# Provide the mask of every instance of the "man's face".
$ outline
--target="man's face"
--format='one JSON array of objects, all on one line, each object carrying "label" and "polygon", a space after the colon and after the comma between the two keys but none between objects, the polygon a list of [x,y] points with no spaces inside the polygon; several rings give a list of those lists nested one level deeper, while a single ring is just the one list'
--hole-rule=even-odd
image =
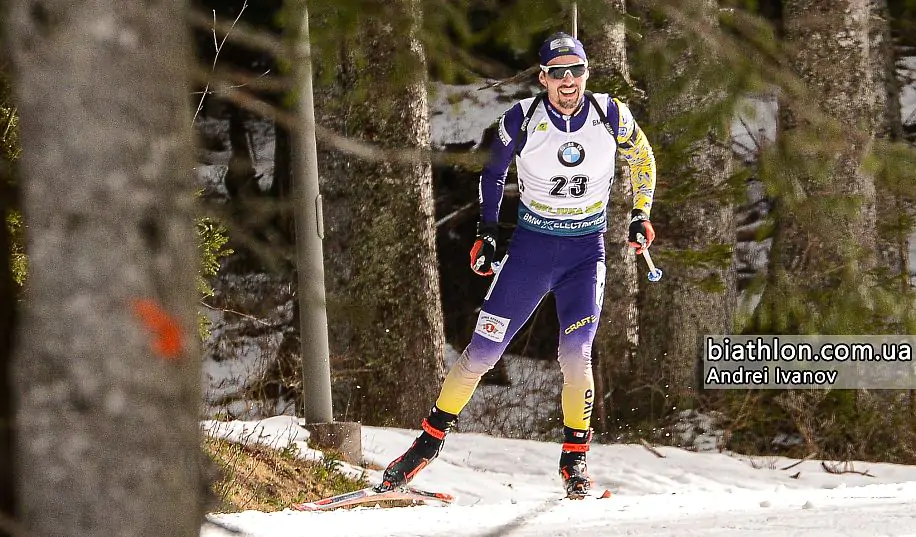
[{"label": "man's face", "polygon": [[555,70],[550,70],[558,76],[562,74],[562,78],[554,78],[550,72],[546,73],[542,70],[539,75],[539,81],[545,86],[549,100],[557,109],[566,114],[570,114],[575,111],[584,93],[588,72],[586,68],[580,76],[575,76],[581,68],[576,66],[585,65],[585,61],[575,55],[566,55],[555,58],[548,62],[547,66],[575,66],[566,68],[559,67]]}]

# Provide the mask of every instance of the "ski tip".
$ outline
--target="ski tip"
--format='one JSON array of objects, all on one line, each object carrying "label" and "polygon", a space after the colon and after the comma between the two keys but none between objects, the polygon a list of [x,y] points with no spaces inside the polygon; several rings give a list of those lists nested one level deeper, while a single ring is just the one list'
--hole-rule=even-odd
[{"label": "ski tip", "polygon": [[294,504],[289,507],[297,511],[319,511],[322,509],[313,503],[309,502],[305,503]]},{"label": "ski tip", "polygon": [[600,494],[596,491],[588,492],[570,492],[561,499],[568,500],[587,500],[607,499],[612,497],[612,491],[608,489],[604,489]]},{"label": "ski tip", "polygon": [[455,496],[447,493],[443,493],[439,492],[440,493],[435,493],[435,499],[447,503],[453,503],[455,500]]}]

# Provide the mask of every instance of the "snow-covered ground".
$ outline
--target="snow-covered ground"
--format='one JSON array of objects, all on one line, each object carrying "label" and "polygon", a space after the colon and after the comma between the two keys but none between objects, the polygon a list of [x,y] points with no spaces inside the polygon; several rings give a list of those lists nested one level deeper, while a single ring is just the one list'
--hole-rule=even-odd
[{"label": "snow-covered ground", "polygon": [[904,85],[901,89],[900,97],[901,115],[902,121],[904,125],[911,125],[916,124],[916,56],[908,56],[901,59],[898,64],[898,73],[904,81]]},{"label": "snow-covered ground", "polygon": [[[289,509],[274,513],[250,512],[209,515],[213,522],[252,537],[497,536],[560,536],[649,535],[663,537],[739,535],[748,536],[916,536],[916,467],[876,463],[826,464],[849,473],[828,473],[819,461],[811,460],[789,467],[798,461],[776,457],[747,457],[723,453],[696,453],[675,448],[657,447],[662,459],[640,445],[593,445],[588,460],[596,490],[611,490],[610,499],[560,500],[561,484],[556,472],[559,444],[517,439],[502,439],[475,433],[451,433],[440,457],[413,480],[416,486],[457,495],[454,506],[421,506],[383,509],[370,506],[329,512],[298,512]],[[296,418],[282,416],[259,422],[204,422],[204,428],[214,434],[239,440],[258,441],[281,449],[295,443],[304,457],[318,457],[320,453],[306,447],[308,432],[298,426]],[[420,431],[364,427],[362,439],[365,462],[382,467],[403,451]],[[201,537],[226,537],[238,534],[208,523],[202,528]],[[347,466],[346,472],[365,473],[370,481],[378,480],[379,471]]]}]

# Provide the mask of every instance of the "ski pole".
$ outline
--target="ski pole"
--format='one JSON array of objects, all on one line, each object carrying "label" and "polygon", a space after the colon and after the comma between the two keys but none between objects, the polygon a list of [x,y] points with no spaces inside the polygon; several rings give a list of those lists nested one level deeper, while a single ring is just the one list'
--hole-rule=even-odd
[{"label": "ski pole", "polygon": [[662,276],[662,272],[661,269],[656,268],[648,251],[648,247],[646,244],[646,238],[641,232],[636,234],[637,241],[642,247],[642,254],[649,268],[649,272],[647,276],[650,282],[656,282],[660,280]]},{"label": "ski pole", "polygon": [[647,276],[649,281],[656,282],[660,280],[662,276],[662,270],[656,267],[655,266],[651,258],[647,248],[643,248],[642,254],[650,270]]}]

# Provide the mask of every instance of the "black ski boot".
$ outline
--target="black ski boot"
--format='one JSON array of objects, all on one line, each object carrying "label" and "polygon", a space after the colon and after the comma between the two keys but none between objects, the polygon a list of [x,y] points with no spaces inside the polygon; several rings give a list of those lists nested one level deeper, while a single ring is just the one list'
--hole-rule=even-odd
[{"label": "black ski boot", "polygon": [[559,461],[559,472],[563,480],[568,499],[582,499],[588,494],[591,484],[591,480],[587,473],[586,456],[591,438],[591,430],[585,431],[564,427],[565,440]]},{"label": "black ski boot", "polygon": [[434,406],[430,413],[429,417],[423,420],[422,425],[424,432],[418,436],[408,450],[402,455],[390,463],[384,472],[381,483],[375,487],[375,491],[382,492],[399,488],[410,482],[417,473],[431,463],[438,455],[444,443],[445,436],[457,420],[457,416],[440,410]]}]

